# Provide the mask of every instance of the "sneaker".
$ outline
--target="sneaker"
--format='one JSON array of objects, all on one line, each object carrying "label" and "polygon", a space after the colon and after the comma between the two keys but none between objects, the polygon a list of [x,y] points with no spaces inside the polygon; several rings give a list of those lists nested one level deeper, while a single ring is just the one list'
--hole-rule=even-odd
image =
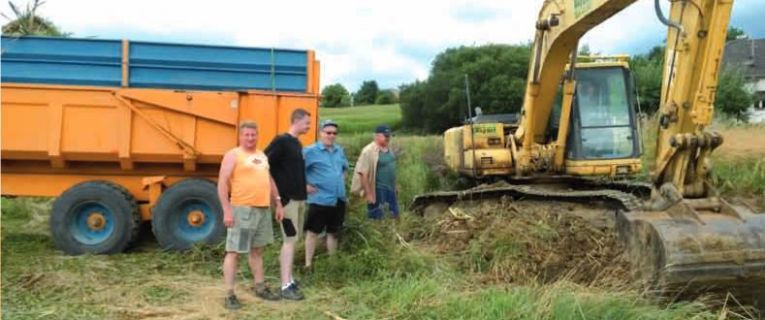
[{"label": "sneaker", "polygon": [[241,308],[241,305],[236,295],[229,295],[225,298],[224,303],[224,307],[227,309],[232,310],[236,310]]},{"label": "sneaker", "polygon": [[299,282],[295,279],[292,279],[291,284],[292,287],[293,285],[295,289],[299,290],[300,286],[301,286]]},{"label": "sneaker", "polygon": [[271,291],[269,287],[264,284],[256,284],[256,285],[253,289],[254,295],[264,300],[272,301],[276,301],[281,299],[281,296]]},{"label": "sneaker", "polygon": [[294,300],[302,300],[304,299],[304,295],[302,294],[294,283],[291,283],[286,289],[282,289],[281,292],[281,296],[283,299]]}]

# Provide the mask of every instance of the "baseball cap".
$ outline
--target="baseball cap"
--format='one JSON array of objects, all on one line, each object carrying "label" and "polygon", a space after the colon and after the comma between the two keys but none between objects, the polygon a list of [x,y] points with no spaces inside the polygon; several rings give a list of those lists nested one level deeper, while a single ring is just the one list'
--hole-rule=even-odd
[{"label": "baseball cap", "polygon": [[322,129],[326,127],[327,126],[334,126],[335,128],[339,128],[339,126],[335,121],[330,119],[326,119],[326,120],[321,121],[320,126]]},{"label": "baseball cap", "polygon": [[389,126],[385,124],[382,124],[376,127],[375,133],[381,133],[385,135],[387,137],[391,135],[391,130]]}]

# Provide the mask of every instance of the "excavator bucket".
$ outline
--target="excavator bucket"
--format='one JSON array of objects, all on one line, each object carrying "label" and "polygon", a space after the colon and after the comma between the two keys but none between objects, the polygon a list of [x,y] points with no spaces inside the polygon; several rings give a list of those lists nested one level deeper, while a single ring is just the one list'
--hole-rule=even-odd
[{"label": "excavator bucket", "polygon": [[749,207],[733,206],[718,197],[701,201],[683,200],[662,211],[622,211],[617,214],[617,227],[620,235],[625,241],[634,270],[641,279],[650,279],[651,285],[664,291],[671,291],[678,295],[692,295],[699,292],[729,292],[739,299],[754,300],[756,305],[765,306],[765,214],[756,214]]}]

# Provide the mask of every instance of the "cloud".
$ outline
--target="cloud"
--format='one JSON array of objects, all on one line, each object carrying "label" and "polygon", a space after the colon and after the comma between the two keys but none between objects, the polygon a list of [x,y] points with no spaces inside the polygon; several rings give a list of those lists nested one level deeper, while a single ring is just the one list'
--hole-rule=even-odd
[{"label": "cloud", "polygon": [[[401,0],[379,1],[329,0],[321,1],[304,1],[290,0],[270,1],[220,0],[212,2],[174,0],[91,1],[87,0],[49,0],[41,9],[41,14],[55,22],[65,31],[74,32],[74,36],[193,43],[302,49],[314,49],[322,63],[322,86],[339,82],[354,91],[363,80],[374,79],[385,89],[426,77],[434,56],[449,47],[495,43],[515,44],[528,42],[534,34],[534,24],[541,2],[494,0],[410,1]],[[588,43],[593,52],[612,53],[640,53],[663,41],[666,31],[653,14],[653,0],[642,0],[591,31],[580,43]],[[765,12],[765,0],[736,0],[732,23],[755,37],[765,37],[765,25],[758,21]]]},{"label": "cloud", "polygon": [[457,7],[450,11],[454,19],[471,23],[480,23],[484,21],[491,20],[498,15],[496,11],[490,8],[475,6],[465,5]]}]

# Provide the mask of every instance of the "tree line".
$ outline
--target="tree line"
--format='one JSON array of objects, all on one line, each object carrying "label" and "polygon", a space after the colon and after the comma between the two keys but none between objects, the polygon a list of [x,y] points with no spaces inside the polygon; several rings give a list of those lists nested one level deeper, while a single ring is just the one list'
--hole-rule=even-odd
[{"label": "tree line", "polygon": [[336,107],[346,107],[354,105],[389,104],[393,104],[398,102],[398,95],[391,89],[381,90],[375,80],[368,80],[363,82],[359,90],[352,94],[340,83],[336,83],[325,87],[322,91],[321,107],[335,108]]},{"label": "tree line", "polygon": [[[447,49],[437,55],[433,62],[427,79],[407,84],[401,86],[399,95],[403,127],[431,133],[439,133],[451,127],[461,124],[467,116],[467,93],[470,92],[473,107],[480,106],[484,114],[509,113],[518,113],[522,109],[530,52],[530,44],[513,45],[490,44],[479,46],[464,46]],[[644,53],[631,56],[630,65],[636,84],[636,89],[642,112],[651,115],[659,109],[664,53],[664,46],[657,46]],[[754,101],[754,93],[746,89],[746,82],[740,70],[725,68],[719,78],[715,108],[725,116],[742,121],[747,119],[747,109]],[[736,28],[730,28],[727,40],[735,39],[743,35],[743,30]],[[583,46],[581,51],[585,54],[589,54],[589,47]],[[466,91],[465,74],[470,80]]]}]

